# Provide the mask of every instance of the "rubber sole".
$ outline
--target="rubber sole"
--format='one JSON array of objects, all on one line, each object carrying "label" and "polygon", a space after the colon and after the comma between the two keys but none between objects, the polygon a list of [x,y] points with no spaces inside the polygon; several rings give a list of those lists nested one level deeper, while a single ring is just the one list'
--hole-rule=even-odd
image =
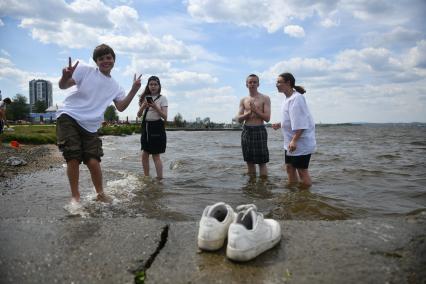
[{"label": "rubber sole", "polygon": [[206,240],[199,238],[198,239],[198,247],[203,250],[206,250],[210,251],[217,250],[223,247],[223,246],[225,239],[213,240]]},{"label": "rubber sole", "polygon": [[241,250],[235,249],[227,245],[226,254],[227,257],[232,260],[237,261],[248,261],[256,257],[262,253],[270,249],[276,245],[281,239],[281,235],[278,235],[278,237],[269,241],[265,242],[254,248],[249,249],[245,250]]}]

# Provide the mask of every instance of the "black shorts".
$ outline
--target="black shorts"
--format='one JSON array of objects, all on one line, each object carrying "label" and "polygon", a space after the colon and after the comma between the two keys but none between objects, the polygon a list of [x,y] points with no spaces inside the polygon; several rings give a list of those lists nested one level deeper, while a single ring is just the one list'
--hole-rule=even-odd
[{"label": "black shorts", "polygon": [[164,125],[164,121],[160,119],[155,121],[147,121],[142,124],[141,129],[141,150],[145,151],[151,154],[159,154],[164,153],[166,149],[167,139],[166,133]]},{"label": "black shorts", "polygon": [[241,142],[244,161],[256,164],[263,164],[269,162],[269,153],[267,143],[268,137],[266,129],[264,125],[260,125],[258,126],[244,126],[241,136]]},{"label": "black shorts", "polygon": [[285,150],[285,164],[291,164],[294,168],[301,169],[308,169],[310,161],[311,155],[311,154],[306,155],[294,156],[288,156],[287,154],[287,150]]}]

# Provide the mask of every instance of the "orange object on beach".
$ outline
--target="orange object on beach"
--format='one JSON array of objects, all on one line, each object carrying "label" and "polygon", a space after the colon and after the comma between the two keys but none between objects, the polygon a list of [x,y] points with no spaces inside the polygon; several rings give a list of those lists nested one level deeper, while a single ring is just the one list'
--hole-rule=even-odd
[{"label": "orange object on beach", "polygon": [[19,148],[20,145],[18,141],[14,140],[10,142],[10,146],[14,148]]}]

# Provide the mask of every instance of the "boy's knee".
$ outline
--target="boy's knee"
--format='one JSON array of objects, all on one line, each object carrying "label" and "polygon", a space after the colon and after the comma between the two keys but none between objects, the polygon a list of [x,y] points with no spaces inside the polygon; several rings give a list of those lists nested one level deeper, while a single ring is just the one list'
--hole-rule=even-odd
[{"label": "boy's knee", "polygon": [[92,157],[88,158],[84,160],[84,164],[88,166],[89,167],[98,165],[100,163],[100,159],[96,157]]},{"label": "boy's knee", "polygon": [[64,158],[67,162],[74,161],[78,161],[78,163],[81,163],[83,159],[82,152],[79,146],[71,146],[64,144],[58,143],[59,150],[61,151]]}]

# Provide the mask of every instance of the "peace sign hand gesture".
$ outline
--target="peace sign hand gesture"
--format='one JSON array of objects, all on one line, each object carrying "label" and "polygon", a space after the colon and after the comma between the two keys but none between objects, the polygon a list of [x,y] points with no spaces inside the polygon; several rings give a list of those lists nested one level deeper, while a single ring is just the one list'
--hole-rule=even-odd
[{"label": "peace sign hand gesture", "polygon": [[140,89],[141,85],[141,80],[142,74],[140,74],[136,79],[136,74],[134,74],[134,76],[132,88],[133,91],[136,92]]},{"label": "peace sign hand gesture", "polygon": [[78,61],[72,66],[71,56],[70,58],[69,56],[69,63],[68,67],[64,68],[62,71],[62,76],[64,80],[70,79],[71,78],[74,71],[79,63],[79,61]]}]

